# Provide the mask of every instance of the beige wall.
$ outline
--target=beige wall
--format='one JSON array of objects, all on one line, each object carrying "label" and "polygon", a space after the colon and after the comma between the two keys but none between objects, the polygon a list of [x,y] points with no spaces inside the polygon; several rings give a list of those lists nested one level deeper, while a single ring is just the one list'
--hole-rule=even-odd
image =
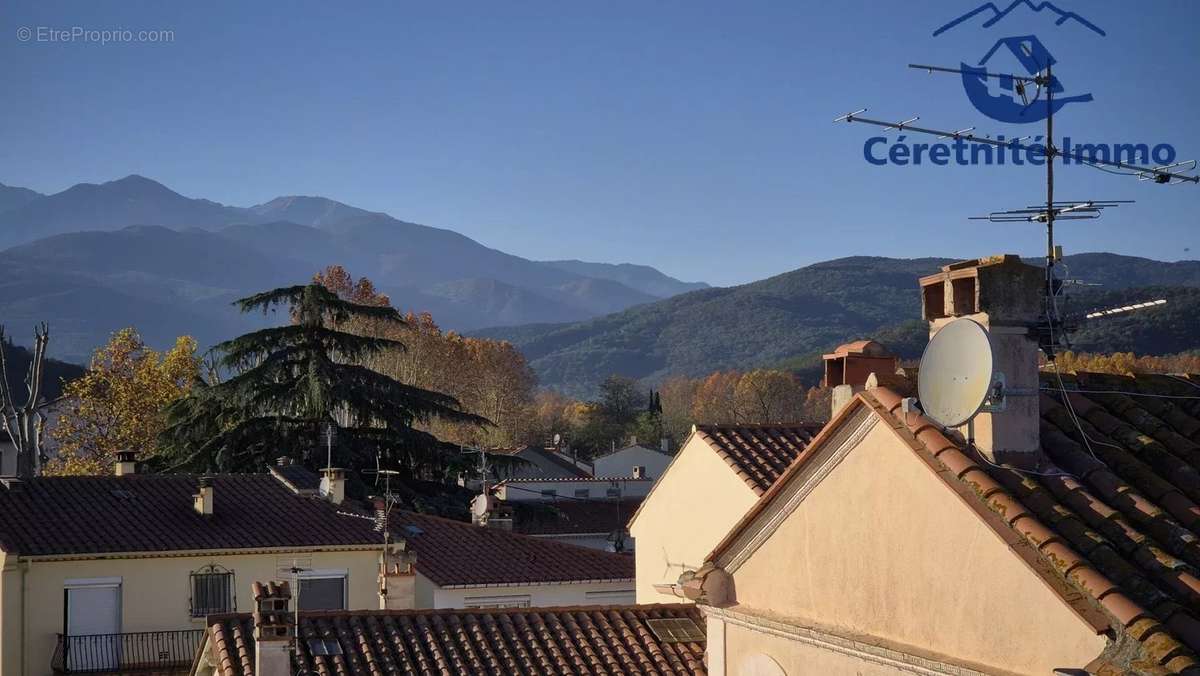
[{"label": "beige wall", "polygon": [[[733,575],[738,605],[794,619],[798,624],[817,623],[971,662],[1020,673],[1048,674],[1056,667],[1082,667],[1101,652],[1106,642],[1059,599],[884,423],[879,423],[832,470]],[[737,645],[746,632],[732,632],[727,638],[730,655],[750,652],[751,646]],[[794,647],[775,657],[783,663],[803,664],[800,648]],[[805,474],[816,472],[832,451],[826,447]],[[849,667],[827,673],[859,673]]]},{"label": "beige wall", "polygon": [[757,496],[717,453],[694,433],[676,456],[668,470],[657,480],[651,493],[643,503],[631,526],[631,533],[637,541],[636,570],[638,603],[668,603],[681,601],[677,596],[660,594],[652,586],[656,584],[675,583],[683,570],[700,568],[709,553],[757,500]]},{"label": "beige wall", "polygon": [[[79,561],[45,561],[15,562],[11,556],[6,559],[0,584],[0,634],[3,638],[0,654],[3,675],[47,673],[57,634],[63,631],[64,584],[67,579],[120,577],[122,582],[121,599],[122,632],[203,629],[203,620],[189,618],[189,573],[214,563],[230,569],[235,573],[237,610],[250,611],[254,602],[249,588],[253,582],[279,578],[278,566],[288,566],[294,557],[301,566],[316,569],[343,569],[347,570],[348,606],[353,609],[378,608],[377,583],[378,550],[292,554],[255,554],[144,558],[121,558]],[[23,657],[19,637],[23,629],[25,637]]]},{"label": "beige wall", "polygon": [[641,446],[632,446],[594,459],[593,474],[598,477],[615,476],[632,476],[634,466],[641,466],[645,468],[646,476],[655,480],[661,475],[672,460],[672,456]]}]

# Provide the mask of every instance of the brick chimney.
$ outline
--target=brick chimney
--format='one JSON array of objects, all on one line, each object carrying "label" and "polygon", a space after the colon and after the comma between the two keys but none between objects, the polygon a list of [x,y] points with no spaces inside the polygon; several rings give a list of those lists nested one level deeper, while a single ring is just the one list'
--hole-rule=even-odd
[{"label": "brick chimney", "polygon": [[116,453],[116,459],[114,465],[114,472],[116,476],[122,476],[137,474],[136,456],[135,452],[128,450],[121,450]]},{"label": "brick chimney", "polygon": [[194,508],[197,513],[206,516],[212,516],[214,507],[214,496],[213,477],[205,475],[200,477],[199,482],[199,492],[193,496],[194,500]]},{"label": "brick chimney", "polygon": [[345,493],[345,470],[338,468],[326,468],[322,470],[319,491],[321,496],[336,505],[340,505],[344,501]]},{"label": "brick chimney", "polygon": [[253,615],[255,647],[255,676],[291,676],[291,645],[296,632],[295,619],[290,609],[291,595],[288,583],[274,581],[264,584],[256,581],[251,586],[255,604]]},{"label": "brick chimney", "polygon": [[831,389],[832,414],[834,415],[859,392],[863,390],[868,377],[873,373],[881,373],[890,374],[896,371],[898,364],[897,358],[891,355],[883,345],[873,340],[860,340],[838,346],[832,353],[823,355],[825,373],[822,386]]},{"label": "brick chimney", "polygon": [[416,608],[415,593],[416,572],[415,565],[417,558],[415,552],[408,551],[404,539],[397,542],[388,542],[380,557],[379,588],[380,610],[403,610]]},{"label": "brick chimney", "polygon": [[968,318],[980,324],[988,333],[993,353],[994,382],[1002,379],[1005,395],[999,401],[990,401],[972,421],[958,430],[967,439],[973,438],[977,449],[992,461],[1022,467],[1035,467],[1040,459],[1038,392],[1038,346],[1036,330],[1042,311],[1045,285],[1045,269],[1022,263],[1016,255],[999,255],[946,265],[938,273],[921,278],[923,316],[929,322],[930,336],[955,319]]}]

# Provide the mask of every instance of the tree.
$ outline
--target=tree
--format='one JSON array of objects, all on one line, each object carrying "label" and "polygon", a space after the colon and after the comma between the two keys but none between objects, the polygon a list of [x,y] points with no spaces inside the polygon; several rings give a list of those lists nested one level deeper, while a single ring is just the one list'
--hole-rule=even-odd
[{"label": "tree", "polygon": [[476,424],[487,424],[487,419],[463,411],[456,397],[404,384],[363,364],[384,350],[404,350],[402,342],[388,338],[358,335],[342,329],[358,323],[402,324],[400,314],[389,306],[361,304],[345,300],[321,284],[313,284],[279,288],[235,301],[243,312],[288,306],[294,323],[249,333],[216,346],[221,366],[233,374],[224,382],[203,384],[169,408],[169,424],[161,439],[172,467],[227,471],[256,471],[278,454],[299,455],[311,468],[324,464],[323,454],[314,454],[321,431],[330,424],[338,429],[333,458],[338,465],[355,469],[379,465],[409,472],[440,467],[451,449],[431,434],[414,428],[414,424],[436,417]]},{"label": "tree", "polygon": [[84,375],[68,384],[64,392],[65,406],[51,434],[58,446],[57,456],[47,464],[47,474],[108,474],[117,451],[127,450],[135,452],[140,459],[149,459],[156,451],[156,441],[166,425],[166,407],[187,393],[199,374],[200,360],[196,353],[196,341],[188,336],[179,337],[170,351],[160,353],[147,347],[135,329],[125,328],[113,334],[106,345],[96,350]]},{"label": "tree", "polygon": [[759,369],[742,374],[734,389],[734,400],[739,422],[748,423],[770,423],[793,422],[800,420],[805,394],[801,385],[791,373],[778,370]]},{"label": "tree", "polygon": [[[35,328],[35,342],[32,357],[25,381],[27,392],[24,403],[18,405],[13,396],[4,348],[0,346],[0,425],[9,437],[17,452],[16,476],[29,477],[36,475],[43,459],[42,440],[45,424],[44,415],[39,411],[46,350],[49,338],[48,325],[42,324]],[[0,343],[5,342],[4,329],[0,326]]]}]

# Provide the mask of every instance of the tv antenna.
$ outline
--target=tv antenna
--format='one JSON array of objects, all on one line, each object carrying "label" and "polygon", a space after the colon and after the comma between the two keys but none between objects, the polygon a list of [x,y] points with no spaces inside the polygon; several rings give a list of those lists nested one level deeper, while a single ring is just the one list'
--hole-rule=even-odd
[{"label": "tv antenna", "polygon": [[327,460],[326,469],[332,469],[332,448],[337,436],[337,426],[331,421],[327,421],[323,427],[320,434],[321,440],[327,447]]},{"label": "tv antenna", "polygon": [[[1115,170],[1160,184],[1200,183],[1200,176],[1185,173],[1196,168],[1195,160],[1161,166],[1147,167],[1061,150],[1054,145],[1054,88],[1057,84],[1052,73],[1052,59],[1033,76],[990,72],[982,68],[953,68],[909,63],[909,68],[933,72],[1000,79],[1011,83],[1027,109],[1035,104],[1043,95],[1046,103],[1046,123],[1045,144],[1024,145],[1029,136],[1013,140],[1001,140],[975,134],[974,127],[951,131],[915,126],[918,116],[897,123],[864,117],[865,108],[835,118],[835,122],[857,122],[900,131],[904,130],[936,136],[940,139],[953,139],[1041,155],[1046,169],[1046,197],[1044,206],[1006,212],[994,212],[984,219],[996,222],[1026,221],[1044,223],[1046,227],[1045,295],[1043,318],[1039,325],[1040,346],[1049,360],[1053,360],[1059,343],[1066,344],[1065,322],[1058,309],[1057,298],[1062,286],[1056,282],[1054,268],[1061,256],[1061,247],[1056,247],[1054,237],[1054,221],[1098,217],[1102,209],[1128,202],[1113,201],[1059,202],[1054,197],[1054,160],[1060,158],[1103,169]],[[1034,57],[1026,44],[1021,47],[1028,57]],[[1030,85],[1036,89],[1031,99],[1028,93]]]}]

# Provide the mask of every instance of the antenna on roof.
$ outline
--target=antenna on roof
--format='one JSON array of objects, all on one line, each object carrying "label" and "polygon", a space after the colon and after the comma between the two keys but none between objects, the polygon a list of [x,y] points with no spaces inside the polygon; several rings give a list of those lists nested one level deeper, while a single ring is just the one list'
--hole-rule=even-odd
[{"label": "antenna on roof", "polygon": [[327,447],[327,460],[326,469],[332,469],[332,446],[336,439],[337,435],[337,426],[331,421],[327,421],[320,432],[321,440]]},{"label": "antenna on roof", "polygon": [[[1117,201],[1059,202],[1054,199],[1054,160],[1072,161],[1108,171],[1116,169],[1144,180],[1153,180],[1158,184],[1200,183],[1200,176],[1189,174],[1197,165],[1193,160],[1163,166],[1147,167],[1061,150],[1054,145],[1054,90],[1057,82],[1052,73],[1052,63],[1049,59],[1035,75],[990,72],[982,68],[951,68],[920,64],[909,64],[909,68],[986,79],[995,78],[1012,85],[1027,109],[1044,97],[1046,104],[1045,144],[1024,145],[1028,137],[1005,141],[975,134],[972,127],[951,131],[913,126],[917,116],[898,123],[864,117],[865,108],[835,118],[835,122],[856,122],[894,129],[933,135],[942,139],[948,138],[1041,155],[1046,169],[1046,205],[1026,209],[992,213],[982,219],[997,222],[1027,221],[1046,223],[1045,301],[1042,320],[1039,329],[1041,349],[1051,361],[1060,344],[1066,345],[1066,327],[1056,300],[1062,285],[1056,280],[1054,268],[1061,256],[1061,247],[1056,247],[1054,239],[1054,224],[1056,220],[1071,220],[1098,217],[1102,209],[1129,202]],[[1034,56],[1028,45],[1022,43],[1021,48],[1032,60]],[[1036,89],[1031,99],[1028,95],[1027,89],[1031,85]]]}]

